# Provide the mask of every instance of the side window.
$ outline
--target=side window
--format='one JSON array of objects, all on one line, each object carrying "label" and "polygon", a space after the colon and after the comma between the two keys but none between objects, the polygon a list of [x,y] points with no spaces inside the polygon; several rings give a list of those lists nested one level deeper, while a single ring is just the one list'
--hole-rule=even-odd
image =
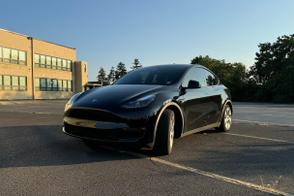
[{"label": "side window", "polygon": [[193,68],[189,70],[184,79],[182,85],[183,87],[187,87],[190,80],[198,81],[202,87],[210,86],[218,84],[218,79],[210,72],[202,68]]},{"label": "side window", "polygon": [[211,86],[216,85],[218,84],[218,80],[214,74],[207,70],[204,70],[205,74],[205,78],[207,86]]},{"label": "side window", "polygon": [[204,71],[206,70],[199,68],[192,68],[187,72],[182,84],[183,87],[187,87],[190,80],[198,81],[200,83],[201,87],[203,87],[207,86],[206,79],[205,80],[205,75]]}]

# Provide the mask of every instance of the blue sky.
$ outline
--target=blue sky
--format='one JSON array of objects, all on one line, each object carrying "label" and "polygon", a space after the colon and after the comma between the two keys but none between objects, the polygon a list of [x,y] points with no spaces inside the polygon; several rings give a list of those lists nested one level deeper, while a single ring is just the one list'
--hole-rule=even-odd
[{"label": "blue sky", "polygon": [[241,62],[250,67],[254,62],[255,54],[258,50],[257,45],[261,42],[271,42],[281,35],[294,33],[294,0],[288,0],[164,0],[56,0],[37,0],[33,1],[27,0],[1,1],[0,27],[46,40],[63,44],[77,48],[78,59],[88,61],[89,65],[89,80],[94,80],[101,65],[108,70],[120,61],[130,66],[134,58],[139,58],[144,66],[148,65],[172,63],[189,63],[192,58],[199,55],[208,55],[215,58],[224,59],[229,62]]}]

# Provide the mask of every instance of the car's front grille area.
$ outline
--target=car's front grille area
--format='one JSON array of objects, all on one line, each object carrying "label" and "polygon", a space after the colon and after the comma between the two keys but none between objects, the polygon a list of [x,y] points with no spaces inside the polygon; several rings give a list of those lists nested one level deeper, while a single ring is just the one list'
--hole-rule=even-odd
[{"label": "car's front grille area", "polygon": [[117,116],[109,112],[103,110],[87,108],[70,108],[65,114],[65,116],[70,117],[81,119],[84,119],[93,120],[107,122],[114,122],[118,123],[121,122],[121,119]]},{"label": "car's front grille area", "polygon": [[76,126],[65,123],[64,122],[64,126],[66,133],[76,136],[84,138],[89,138],[103,140],[110,141],[129,140],[135,140],[139,139],[144,136],[144,131],[139,129],[135,130],[136,129],[132,129],[124,130],[120,129],[104,130],[91,128],[83,127]]}]

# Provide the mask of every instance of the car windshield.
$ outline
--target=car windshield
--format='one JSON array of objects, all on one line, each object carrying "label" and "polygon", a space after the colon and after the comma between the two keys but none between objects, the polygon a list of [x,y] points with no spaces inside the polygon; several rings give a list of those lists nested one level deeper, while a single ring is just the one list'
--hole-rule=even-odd
[{"label": "car windshield", "polygon": [[116,82],[114,84],[139,84],[160,85],[170,85],[175,83],[179,81],[187,68],[188,67],[182,66],[171,65],[167,66],[159,66],[147,67],[132,71],[127,74],[120,79]]}]

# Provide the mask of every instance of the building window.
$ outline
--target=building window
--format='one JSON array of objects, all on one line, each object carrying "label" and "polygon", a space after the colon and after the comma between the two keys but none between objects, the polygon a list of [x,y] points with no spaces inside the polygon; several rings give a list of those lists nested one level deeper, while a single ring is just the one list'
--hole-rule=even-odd
[{"label": "building window", "polygon": [[51,69],[55,69],[67,71],[72,71],[72,62],[71,60],[56,58],[58,57],[47,56],[45,55],[35,54],[34,57],[35,60],[34,61],[36,67],[47,68]]},{"label": "building window", "polygon": [[51,57],[50,56],[46,56],[46,68],[50,68],[51,69],[52,68],[51,63]]},{"label": "building window", "polygon": [[45,56],[41,55],[40,58],[40,67],[45,68],[46,66],[46,60]]},{"label": "building window", "polygon": [[40,55],[36,54],[34,56],[34,62],[36,67],[40,67]]},{"label": "building window", "polygon": [[48,79],[47,77],[47,91],[52,91],[53,84],[52,79]]},{"label": "building window", "polygon": [[65,80],[63,80],[63,91],[68,91],[67,86],[67,81]]},{"label": "building window", "polygon": [[4,76],[3,79],[4,83],[3,81],[4,85],[4,90],[10,90],[11,88],[11,77],[9,76]]},{"label": "building window", "polygon": [[0,62],[10,63],[17,64],[21,64],[26,65],[26,52],[15,49],[11,49],[2,47],[0,47]]},{"label": "building window", "polygon": [[16,50],[11,50],[11,63],[17,64],[18,62],[18,51]]},{"label": "building window", "polygon": [[57,61],[57,69],[61,70],[62,68],[62,60],[58,58]]},{"label": "building window", "polygon": [[62,91],[63,89],[62,80],[58,80],[58,91]]},{"label": "building window", "polygon": [[11,55],[10,57],[11,53],[10,54],[11,50],[6,48],[3,48],[3,61],[7,63],[8,63],[12,62],[10,60]]},{"label": "building window", "polygon": [[54,57],[52,57],[52,69],[56,69],[57,67],[57,59]]},{"label": "building window", "polygon": [[27,89],[26,78],[25,76],[16,76],[0,75],[0,90],[11,90],[20,91],[25,90]]},{"label": "building window", "polygon": [[26,53],[22,51],[19,51],[19,64],[26,65]]},{"label": "building window", "polygon": [[52,79],[52,90],[54,91],[58,91],[58,83],[56,79]]},{"label": "building window", "polygon": [[40,78],[40,89],[41,91],[45,91],[47,90],[46,86],[47,87],[46,83],[46,79],[44,78]]},{"label": "building window", "polygon": [[71,61],[69,59],[67,62],[67,70],[70,71],[71,71],[71,66],[72,68]]},{"label": "building window", "polygon": [[0,90],[4,89],[3,88],[3,78],[1,74],[0,76]]},{"label": "building window", "polygon": [[2,48],[0,46],[0,62],[4,61],[3,60]]},{"label": "building window", "polygon": [[40,79],[39,78],[35,78],[34,81],[35,90],[38,90],[39,92],[40,88]]},{"label": "building window", "polygon": [[64,58],[62,61],[62,70],[67,70],[67,62]]},{"label": "building window", "polygon": [[12,76],[12,90],[19,90],[19,84],[18,77],[16,76]]},{"label": "building window", "polygon": [[68,81],[68,91],[72,91],[72,82],[70,81]]},{"label": "building window", "polygon": [[19,79],[19,90],[26,90],[27,85],[26,78],[27,77],[20,76]]},{"label": "building window", "polygon": [[35,78],[35,90],[46,91],[72,91],[72,81],[70,80],[62,80],[47,78]]}]

